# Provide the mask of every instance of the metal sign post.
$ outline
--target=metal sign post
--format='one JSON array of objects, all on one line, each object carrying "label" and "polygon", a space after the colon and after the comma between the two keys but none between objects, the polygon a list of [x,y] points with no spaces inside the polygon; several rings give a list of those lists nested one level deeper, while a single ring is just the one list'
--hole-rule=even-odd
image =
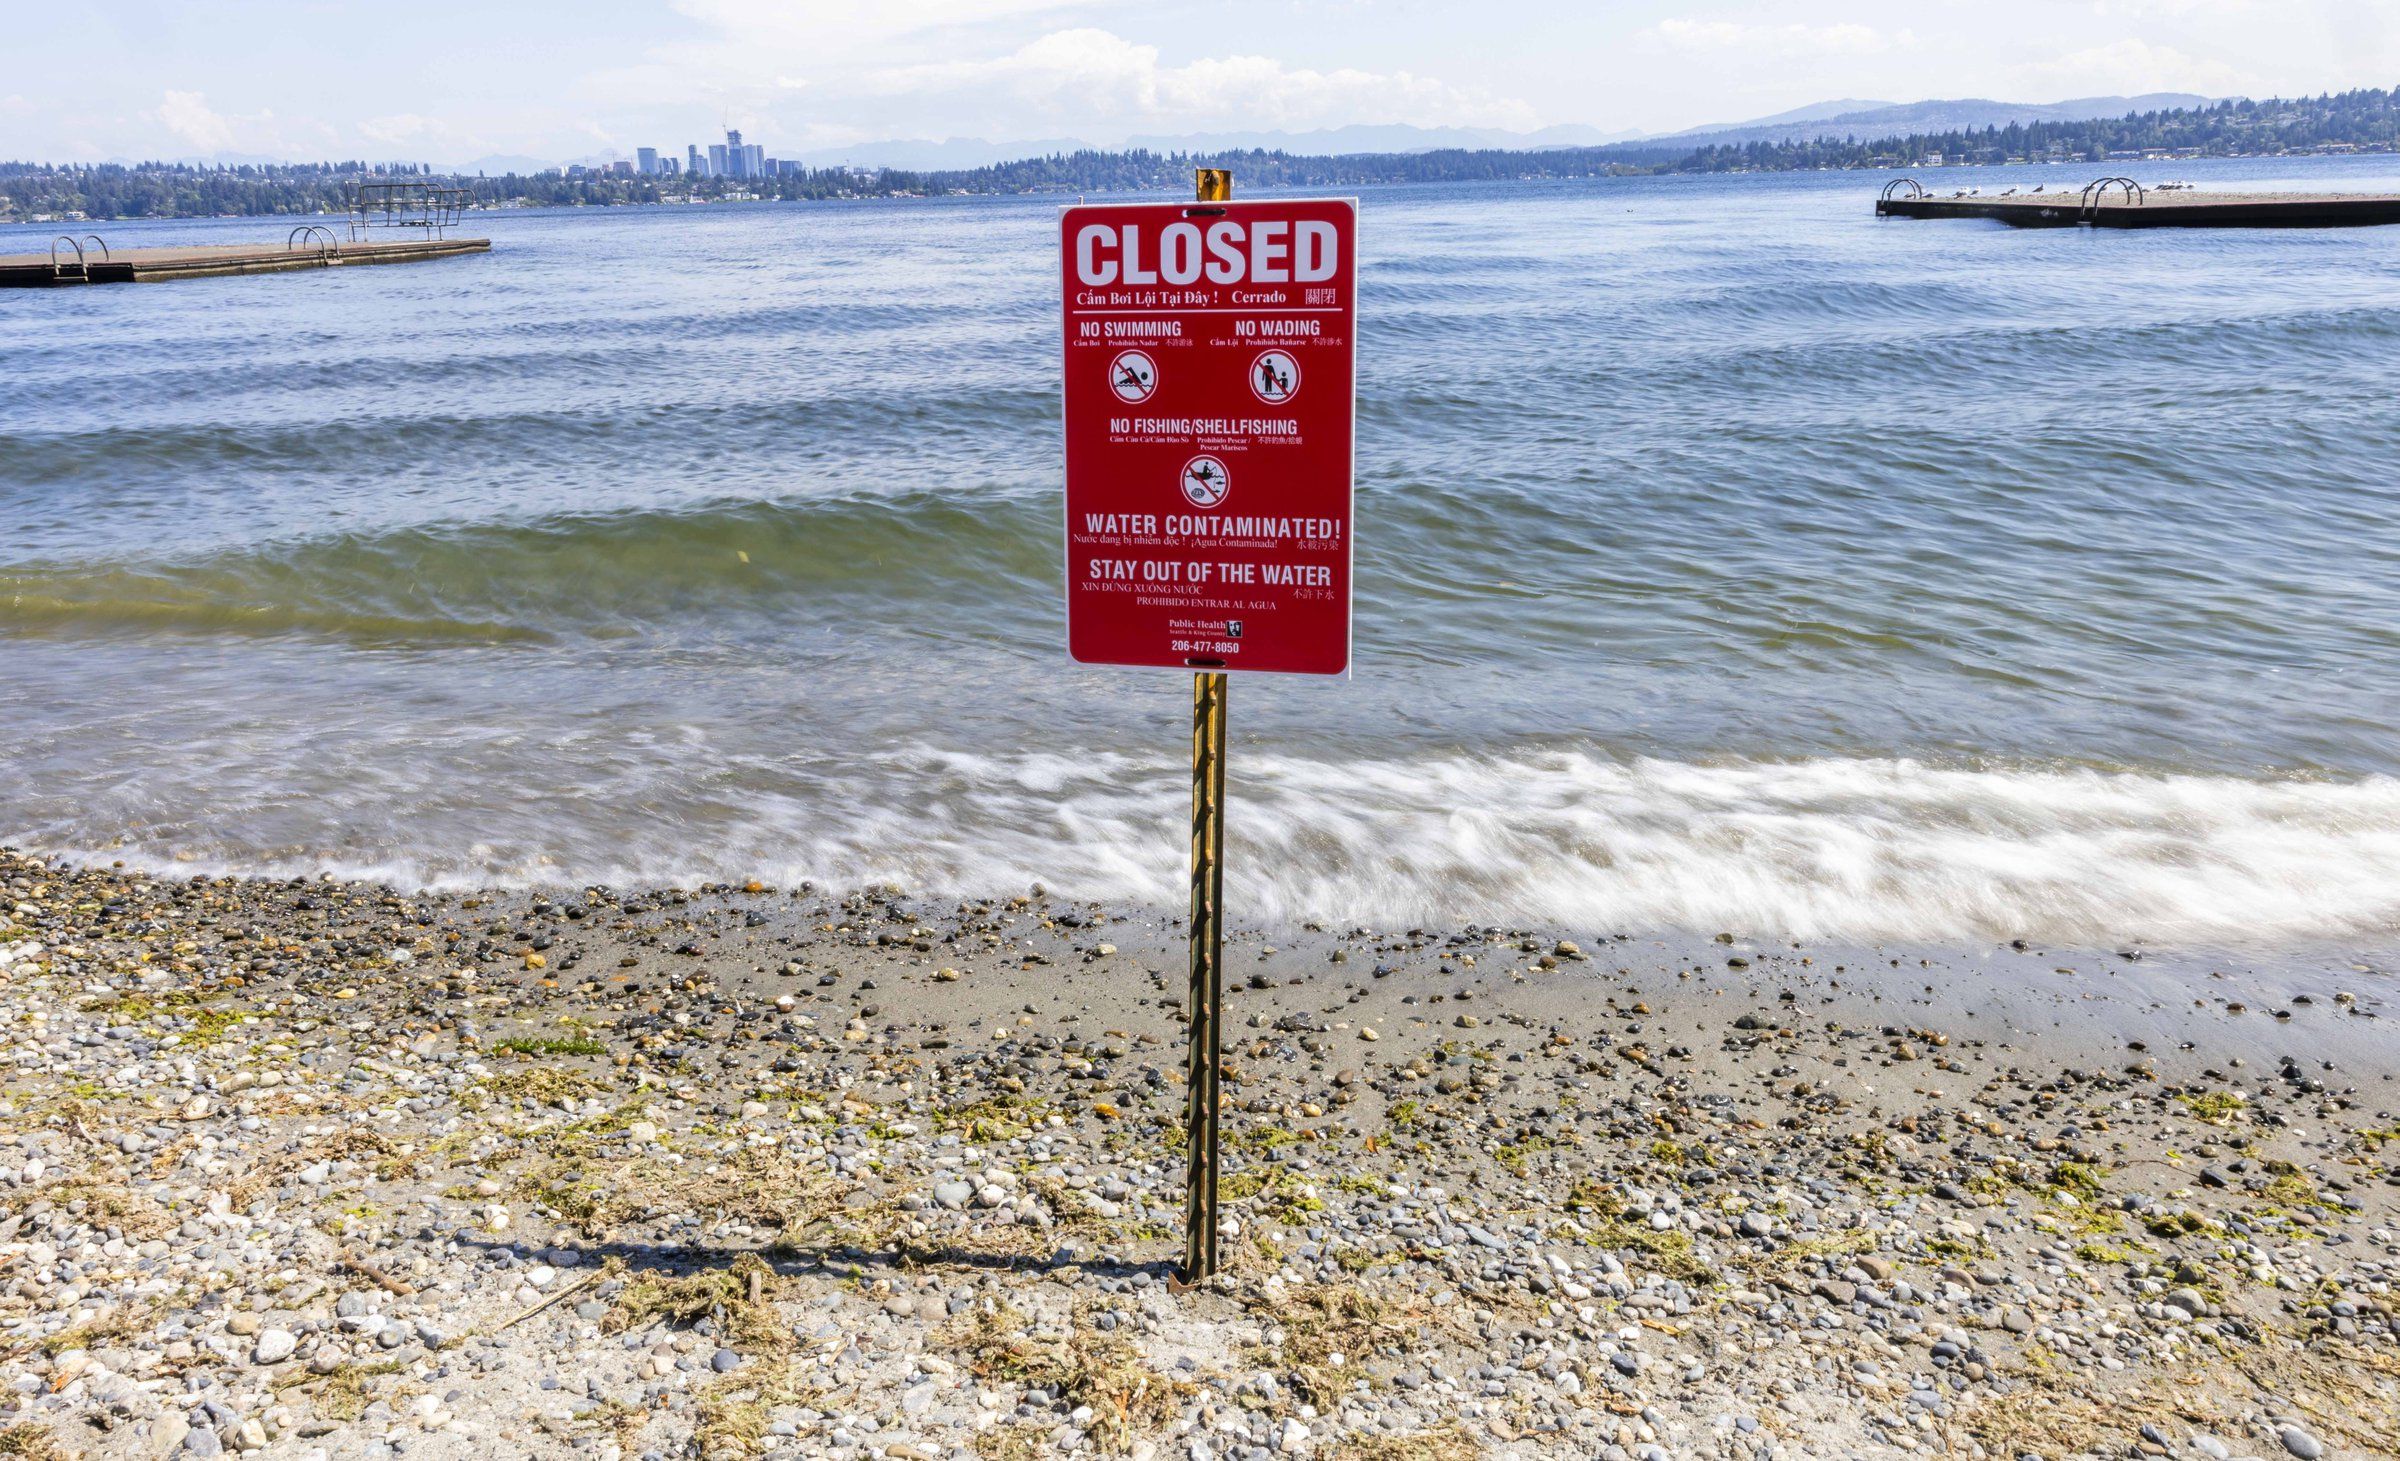
[{"label": "metal sign post", "polygon": [[[1193,676],[1192,786],[1187,1073],[1187,1174],[1185,1255],[1180,1279],[1195,1284],[1216,1272],[1218,1265],[1219,1122],[1222,1024],[1222,922],[1224,806],[1229,680],[1223,671],[1201,671]],[[1228,170],[1196,170],[1196,202],[1223,202],[1231,198],[1232,178]]]},{"label": "metal sign post", "polygon": [[1350,664],[1357,211],[1352,199],[1233,200],[1228,171],[1198,170],[1194,203],[1079,204],[1061,211],[1066,649],[1076,663],[1165,669],[1193,675],[1186,1231],[1180,1282],[1195,1285],[1218,1270],[1228,671],[1345,675]]}]

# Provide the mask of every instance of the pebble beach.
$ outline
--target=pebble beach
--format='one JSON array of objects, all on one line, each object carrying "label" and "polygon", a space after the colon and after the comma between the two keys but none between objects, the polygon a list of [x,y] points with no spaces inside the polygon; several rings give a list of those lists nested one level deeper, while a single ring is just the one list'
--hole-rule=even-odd
[{"label": "pebble beach", "polygon": [[1171,916],[1025,893],[966,902],[800,885],[424,894],[322,879],[175,878],[0,852],[0,1456],[1202,1458],[2386,1457],[2400,1453],[2400,1122],[2389,974],[2356,953],[2252,962],[2124,949],[1855,947],[1583,928],[1237,929],[1228,944],[1223,1274],[1188,1292],[1170,1284],[1182,1227],[1183,932]]}]

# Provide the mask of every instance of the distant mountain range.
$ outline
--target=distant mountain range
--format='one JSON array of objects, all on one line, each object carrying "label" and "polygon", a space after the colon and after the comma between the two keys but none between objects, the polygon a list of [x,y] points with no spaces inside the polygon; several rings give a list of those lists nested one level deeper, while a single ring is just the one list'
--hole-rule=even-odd
[{"label": "distant mountain range", "polygon": [[1488,128],[1430,128],[1388,123],[1301,132],[1226,133],[1129,138],[1127,146],[1160,151],[1199,151],[1276,150],[1311,155],[1424,152],[1451,148],[1529,150],[1594,146],[1643,137],[1639,130],[1610,132],[1584,125],[1558,125],[1527,132]]},{"label": "distant mountain range", "polygon": [[[1526,150],[1597,146],[1641,137],[1638,131],[1607,132],[1589,126],[1565,125],[1524,132],[1485,128],[1432,128],[1387,123],[1298,132],[1242,132],[1134,136],[1115,146],[1067,137],[991,141],[979,138],[893,139],[783,154],[814,167],[842,166],[934,170],[980,167],[1006,161],[1087,151],[1221,152],[1259,149],[1309,155],[1380,155],[1418,153],[1452,148]],[[517,157],[493,157],[467,164],[466,173],[530,172],[560,164]],[[601,154],[574,160],[587,164],[610,161],[623,154]]]},{"label": "distant mountain range", "polygon": [[1456,148],[1530,151],[1615,145],[1639,148],[1675,143],[1793,142],[1835,138],[1866,139],[2046,121],[2079,121],[2207,105],[2212,99],[2190,94],[2090,97],[2051,103],[2017,103],[1967,99],[1899,103],[1856,99],[1832,100],[1742,122],[1711,124],[1676,132],[1606,131],[1591,126],[1563,125],[1526,132],[1492,128],[1429,128],[1403,124],[1363,125],[1303,132],[1238,132],[1133,136],[1117,147],[1068,138],[992,142],[981,139],[897,140],[802,152],[799,159],[815,166],[848,165],[918,169],[974,168],[1004,161],[1082,151],[1227,152],[1258,149],[1310,156],[1400,155]]},{"label": "distant mountain range", "polygon": [[1745,122],[1708,124],[1675,132],[1641,134],[1647,137],[1686,137],[1712,133],[1823,121],[1901,107],[1908,104],[1871,100],[1844,99],[1817,103]]},{"label": "distant mountain range", "polygon": [[1715,125],[1678,133],[1646,135],[1638,140],[1642,146],[1682,141],[1728,145],[1756,142],[1785,143],[1834,139],[1864,141],[1894,137],[2056,121],[2070,122],[2119,118],[2135,114],[2205,107],[2219,99],[2183,93],[2157,93],[2134,96],[2101,96],[2043,104],[2000,102],[1980,99],[1930,100],[1912,103],[1834,102],[1743,123]]},{"label": "distant mountain range", "polygon": [[1115,147],[1068,137],[995,142],[979,139],[902,139],[803,151],[798,159],[814,166],[846,165],[920,170],[980,167],[1004,161],[1085,151],[1222,152],[1268,150],[1307,156],[1403,155],[1448,149],[1536,151],[1614,145],[1643,148],[1666,143],[1798,141],[1848,137],[1869,138],[2048,120],[2086,120],[2208,104],[2209,99],[2180,93],[2131,97],[2091,97],[2052,103],[2012,103],[1973,99],[1897,103],[1855,99],[1832,100],[1742,122],[1714,124],[1675,132],[1608,131],[1584,125],[1559,125],[1533,131],[1382,124],[1298,132],[1258,131],[1133,136]]}]

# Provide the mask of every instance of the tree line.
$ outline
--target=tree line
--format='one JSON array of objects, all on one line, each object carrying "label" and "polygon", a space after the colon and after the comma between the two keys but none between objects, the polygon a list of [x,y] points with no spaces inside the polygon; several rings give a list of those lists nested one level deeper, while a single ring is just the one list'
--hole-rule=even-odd
[{"label": "tree line", "polygon": [[2400,152],[2400,90],[2362,90],[2297,99],[2229,100],[2204,107],[2145,112],[2114,119],[2034,122],[1879,139],[1824,139],[1703,146],[1671,167],[1682,172],[1777,171],[1921,165],[1937,158],[1947,163],[2002,163],[2059,160],[2102,162],[2115,155],[2151,152],[2222,157],[2339,151]]},{"label": "tree line", "polygon": [[2400,152],[2400,89],[2356,91],[2298,99],[2243,100],[2101,120],[2041,122],[1883,138],[1694,145],[1685,141],[1538,150],[1446,149],[1415,153],[1315,156],[1263,150],[1225,152],[1077,151],[970,168],[933,170],[813,168],[762,180],[629,177],[604,173],[438,177],[419,166],[357,162],[224,166],[158,163],[78,165],[0,162],[0,218],[79,213],[93,219],[340,214],[348,208],[355,183],[365,178],[418,177],[464,188],[477,206],[612,206],[749,196],[789,201],[987,194],[1146,192],[1186,189],[1194,167],[1231,167],[1247,189],[1318,188],[1403,183],[1589,178],[1615,175],[1911,166],[1931,162],[2103,161],[2115,154],[2154,151],[2210,156],[2267,155],[2335,150]]}]

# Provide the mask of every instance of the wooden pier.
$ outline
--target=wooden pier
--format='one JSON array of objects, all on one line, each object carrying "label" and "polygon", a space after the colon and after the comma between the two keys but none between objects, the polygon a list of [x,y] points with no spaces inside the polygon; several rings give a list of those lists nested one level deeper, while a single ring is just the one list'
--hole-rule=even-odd
[{"label": "wooden pier", "polygon": [[61,238],[48,255],[0,256],[0,288],[30,288],[169,280],[268,273],[358,265],[416,262],[489,251],[488,238],[429,238],[342,242],[320,226],[310,238],[298,231],[284,244],[267,243],[109,250],[92,234]]},{"label": "wooden pier", "polygon": [[2329,194],[2317,195],[2231,193],[2145,188],[2126,179],[2109,179],[2078,192],[2064,190],[1999,194],[1983,191],[1939,196],[1912,179],[1898,179],[1886,186],[1876,205],[1877,216],[1924,219],[1963,218],[1995,220],[2015,227],[2188,228],[2330,228],[2400,223],[2400,195]]}]

